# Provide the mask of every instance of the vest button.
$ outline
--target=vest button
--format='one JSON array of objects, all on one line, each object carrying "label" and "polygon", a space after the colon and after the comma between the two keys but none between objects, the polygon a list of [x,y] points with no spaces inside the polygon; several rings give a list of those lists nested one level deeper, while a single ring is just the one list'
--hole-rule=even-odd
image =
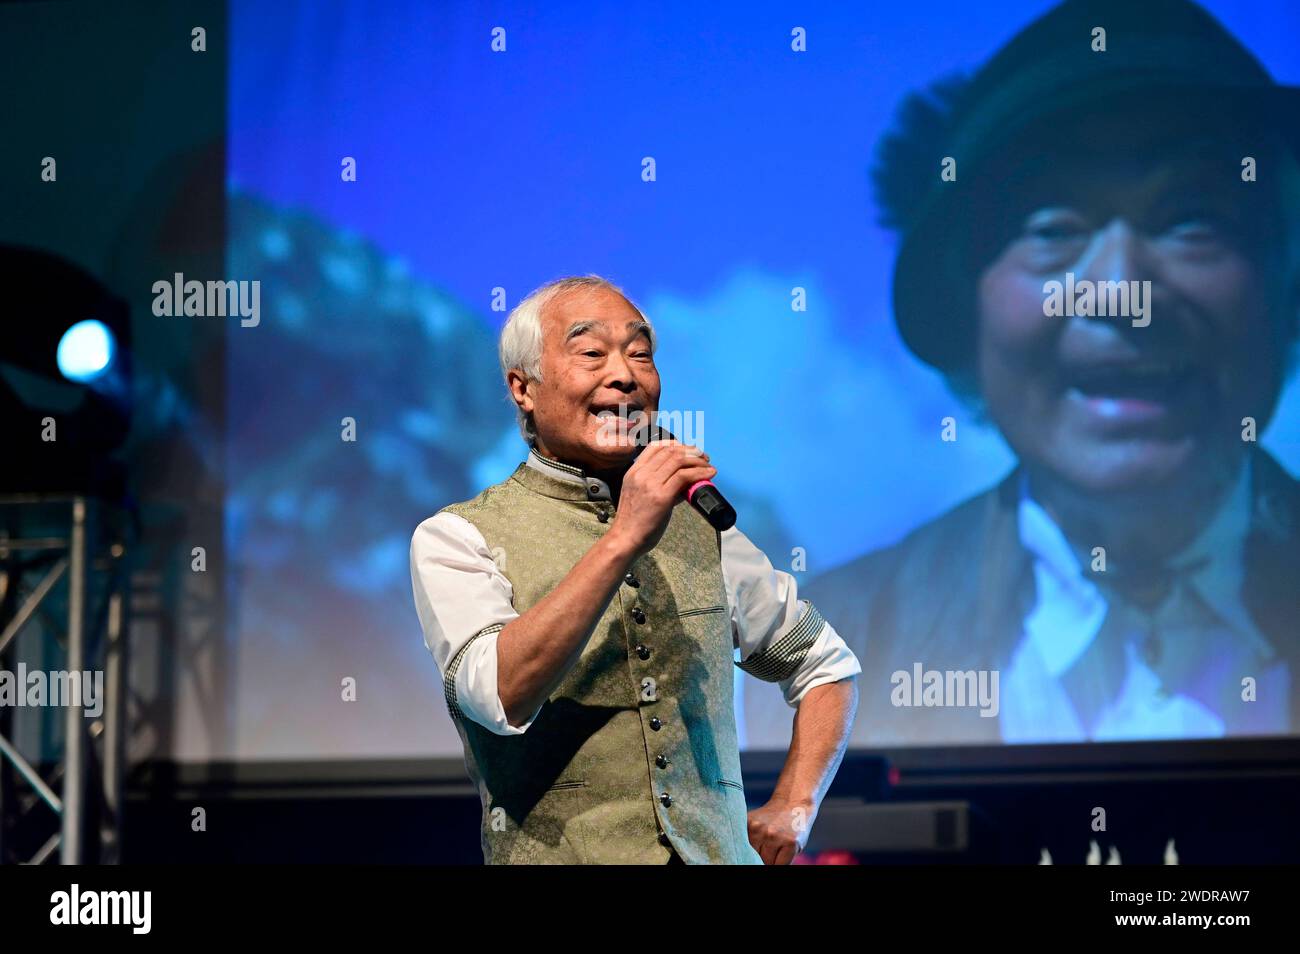
[{"label": "vest button", "polygon": [[646,645],[638,645],[636,648],[636,653],[641,660],[648,660],[651,655],[651,650]]},{"label": "vest button", "polygon": [[660,797],[661,804],[665,807],[671,807],[673,800],[669,793],[665,792]]},{"label": "vest button", "polygon": [[624,580],[626,584],[634,588],[638,588],[640,585],[640,581],[630,570],[625,576]]},{"label": "vest button", "polygon": [[646,617],[643,611],[640,607],[634,607],[631,612],[631,614],[635,622],[639,624],[644,624],[646,620]]},{"label": "vest button", "polygon": [[657,717],[652,717],[649,721],[650,728],[654,731],[659,731],[664,723]]},{"label": "vest button", "polygon": [[669,765],[669,760],[663,755],[661,754],[656,756],[655,763],[658,768],[664,769]]},{"label": "vest button", "polygon": [[659,832],[658,839],[660,844],[666,847],[671,847],[671,840],[665,832]]},{"label": "vest button", "polygon": [[610,515],[607,508],[601,507],[596,511],[597,519],[603,523],[608,522]]}]

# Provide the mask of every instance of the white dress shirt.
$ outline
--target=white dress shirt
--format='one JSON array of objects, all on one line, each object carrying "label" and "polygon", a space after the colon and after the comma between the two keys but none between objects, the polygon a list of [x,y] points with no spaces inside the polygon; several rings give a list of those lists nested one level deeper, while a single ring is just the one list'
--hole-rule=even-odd
[{"label": "white dress shirt", "polygon": [[[462,715],[501,735],[522,734],[530,727],[541,708],[519,727],[508,723],[498,692],[496,643],[500,629],[519,616],[514,607],[511,583],[501,571],[480,532],[468,520],[449,512],[442,512],[422,522],[413,535],[410,557],[414,596],[427,646],[442,674],[468,641],[455,676],[455,699]],[[829,623],[805,600],[799,600],[795,578],[773,567],[765,555],[735,526],[721,534],[721,560],[734,645],[739,651],[741,664],[775,645],[801,625],[818,625],[818,633],[795,672],[778,683],[788,705],[794,708],[811,688],[857,675],[861,670],[858,660]],[[592,499],[610,499],[609,487],[602,481],[532,451],[526,463],[551,476],[588,485],[593,490]]]},{"label": "white dress shirt", "polygon": [[[1243,606],[1239,596],[1244,566],[1242,550],[1251,513],[1249,462],[1248,458],[1223,505],[1199,537],[1174,562],[1198,563],[1159,607],[1154,617],[1165,666],[1151,662],[1140,637],[1150,617],[1131,616],[1133,637],[1124,643],[1125,673],[1117,695],[1103,706],[1091,729],[1081,720],[1061,679],[1098,636],[1110,609],[1105,594],[1083,572],[1081,564],[1062,531],[1022,484],[1018,517],[1021,540],[1032,554],[1037,600],[1023,622],[1023,636],[1002,679],[1000,730],[1004,741],[1021,742],[1203,738],[1288,731],[1290,675]],[[1242,702],[1240,680],[1247,675],[1257,679],[1257,700]]]}]

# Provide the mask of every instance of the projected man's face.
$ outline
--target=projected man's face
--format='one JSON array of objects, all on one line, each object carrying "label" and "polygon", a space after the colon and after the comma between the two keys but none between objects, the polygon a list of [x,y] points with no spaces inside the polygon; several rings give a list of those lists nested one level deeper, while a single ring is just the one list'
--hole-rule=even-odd
[{"label": "projected man's face", "polygon": [[653,420],[658,408],[660,385],[648,331],[639,313],[620,295],[606,289],[584,289],[562,295],[547,308],[542,320],[543,341],[542,380],[530,382],[522,398],[524,409],[533,413],[539,453],[592,469],[612,468],[627,462],[635,451],[638,425]]},{"label": "projected man's face", "polygon": [[[1000,191],[977,280],[979,382],[989,413],[1022,459],[1085,493],[1160,491],[1181,475],[1235,461],[1242,450],[1242,417],[1254,417],[1263,427],[1278,396],[1277,347],[1272,340],[1262,250],[1269,212],[1261,206],[1262,187],[1242,182],[1236,159],[1205,160],[1221,152],[1202,129],[1194,142],[1143,113],[1076,117],[1053,138],[1049,157],[1041,147],[1021,151],[1027,158]],[[1123,315],[1100,314],[1124,303],[1114,286],[1095,284],[1089,316],[1089,283],[1127,282],[1128,309]],[[1056,305],[1068,309],[1072,285],[1075,316],[1048,316]],[[1052,302],[1048,282],[1062,283]]]}]

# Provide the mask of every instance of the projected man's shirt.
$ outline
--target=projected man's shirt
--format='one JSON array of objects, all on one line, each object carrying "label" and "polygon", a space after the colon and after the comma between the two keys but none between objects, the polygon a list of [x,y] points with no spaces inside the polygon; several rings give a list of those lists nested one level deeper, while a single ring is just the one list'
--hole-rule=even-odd
[{"label": "projected man's shirt", "polygon": [[[1250,519],[1250,458],[1212,521],[1192,544],[1169,562],[1186,570],[1170,574],[1167,587],[1141,607],[1106,582],[1106,573],[1090,573],[1053,519],[1031,497],[1022,479],[1018,518],[1021,542],[1033,556],[1036,602],[1024,621],[1024,632],[1002,681],[1001,736],[1008,742],[1055,742],[1214,737],[1288,732],[1289,669],[1255,626],[1239,599],[1243,573],[1243,546]],[[1243,678],[1255,679],[1254,701],[1243,700]]]}]

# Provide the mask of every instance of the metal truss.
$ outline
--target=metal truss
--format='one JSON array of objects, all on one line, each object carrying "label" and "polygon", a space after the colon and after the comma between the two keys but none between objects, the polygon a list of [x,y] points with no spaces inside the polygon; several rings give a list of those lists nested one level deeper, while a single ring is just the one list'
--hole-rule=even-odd
[{"label": "metal truss", "polygon": [[[54,761],[25,757],[11,737],[14,710],[0,704],[0,859],[43,864],[56,854],[62,864],[118,863],[121,850],[127,690],[127,577],[125,533],[113,526],[120,510],[95,498],[65,495],[0,495],[0,670],[13,674],[19,670],[17,636],[37,619],[59,633],[66,673],[103,672],[102,710],[95,719],[87,719],[82,694],[63,699],[61,756]],[[59,825],[28,858],[20,856],[52,826],[41,804],[53,811]],[[60,591],[66,595],[66,618],[52,616],[51,605]],[[40,725],[42,751],[53,732],[48,722]],[[29,536],[22,530],[56,528],[53,536]],[[96,831],[86,840],[92,818]],[[10,528],[19,528],[17,537],[10,536]]]}]

